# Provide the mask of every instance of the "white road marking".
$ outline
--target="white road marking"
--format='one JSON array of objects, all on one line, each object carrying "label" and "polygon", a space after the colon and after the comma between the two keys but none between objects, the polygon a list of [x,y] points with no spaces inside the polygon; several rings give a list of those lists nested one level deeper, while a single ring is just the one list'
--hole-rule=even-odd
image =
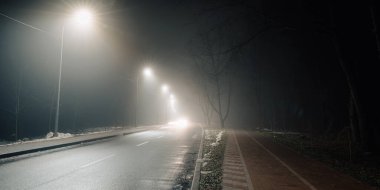
[{"label": "white road marking", "polygon": [[246,133],[247,135],[248,136],[261,147],[274,158],[279,162],[292,173],[301,181],[312,190],[316,190],[318,189],[314,186],[299,174],[283,161],[259,142],[253,137]]},{"label": "white road marking", "polygon": [[157,139],[162,138],[164,136],[162,135],[160,136],[158,136]]},{"label": "white road marking", "polygon": [[94,161],[87,164],[81,166],[80,168],[84,168],[98,163],[105,160],[115,156],[116,155],[112,154],[110,155],[105,157]]},{"label": "white road marking", "polygon": [[148,141],[141,143],[135,146],[139,146],[149,143],[149,141]]}]

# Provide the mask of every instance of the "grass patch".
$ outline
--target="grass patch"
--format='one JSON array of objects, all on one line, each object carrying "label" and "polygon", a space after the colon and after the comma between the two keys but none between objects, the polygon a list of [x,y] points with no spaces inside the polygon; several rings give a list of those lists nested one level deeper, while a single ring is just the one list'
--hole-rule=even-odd
[{"label": "grass patch", "polygon": [[215,190],[222,189],[222,184],[221,186],[223,173],[222,167],[223,163],[226,140],[227,136],[224,130],[213,130],[207,129],[209,130],[205,130],[204,136],[203,147],[203,161],[201,169],[200,184],[200,190],[207,190],[211,189]]}]

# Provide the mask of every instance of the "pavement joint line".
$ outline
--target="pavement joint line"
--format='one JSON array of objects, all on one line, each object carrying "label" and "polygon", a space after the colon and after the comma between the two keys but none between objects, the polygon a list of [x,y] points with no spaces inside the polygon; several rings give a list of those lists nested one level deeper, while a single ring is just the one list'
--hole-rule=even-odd
[{"label": "pavement joint line", "polygon": [[318,189],[314,186],[299,174],[277,156],[265,147],[264,145],[259,142],[253,137],[246,132],[245,132],[247,136],[251,139],[267,152],[269,154],[274,158],[286,168],[293,174],[301,181],[312,190],[316,190]]},{"label": "pavement joint line", "polygon": [[[243,165],[239,162],[233,161],[227,159],[226,164],[233,165]],[[236,157],[236,159],[237,159],[237,158]]]},{"label": "pavement joint line", "polygon": [[228,176],[223,175],[223,180],[225,180],[225,182],[229,182],[227,181],[229,180],[242,183],[246,184],[247,182],[246,178],[244,177],[239,177],[241,178]]},{"label": "pavement joint line", "polygon": [[234,167],[238,168],[242,168],[244,166],[240,164],[230,163],[225,163],[224,165],[225,167],[229,167],[234,168]]},{"label": "pavement joint line", "polygon": [[137,145],[135,146],[141,146],[145,144],[149,143],[149,141],[146,141]]},{"label": "pavement joint line", "polygon": [[243,176],[241,177],[245,176],[245,173],[244,172],[240,172],[230,171],[224,170],[224,174],[232,175],[239,176]]},{"label": "pavement joint line", "polygon": [[247,182],[237,181],[233,179],[223,179],[226,181],[223,181],[223,184],[229,184],[235,186],[241,186],[248,187],[248,186]]},{"label": "pavement joint line", "polygon": [[80,168],[84,168],[98,163],[110,158],[115,156],[116,155],[112,154],[110,155],[109,155],[100,159],[96,160],[81,166]]},{"label": "pavement joint line", "polygon": [[241,151],[240,146],[238,142],[234,131],[233,130],[233,135],[232,135],[237,147],[237,150],[238,154],[240,157],[241,162],[244,167],[243,168],[245,173],[247,177],[248,189],[250,190],[254,190],[253,185],[251,179],[251,177],[247,169],[247,166],[246,166],[244,158]]},{"label": "pavement joint line", "polygon": [[231,179],[238,179],[246,181],[244,180],[246,180],[245,176],[240,176],[225,174],[223,174],[223,179],[228,179],[226,178]]},{"label": "pavement joint line", "polygon": [[240,171],[244,168],[240,167],[222,167],[226,170],[235,171]]},{"label": "pavement joint line", "polygon": [[232,173],[240,174],[244,174],[244,171],[238,170],[232,170],[228,168],[223,168],[224,171]]},{"label": "pavement joint line", "polygon": [[230,187],[226,186],[222,188],[224,189],[222,190],[245,190],[242,188]]}]

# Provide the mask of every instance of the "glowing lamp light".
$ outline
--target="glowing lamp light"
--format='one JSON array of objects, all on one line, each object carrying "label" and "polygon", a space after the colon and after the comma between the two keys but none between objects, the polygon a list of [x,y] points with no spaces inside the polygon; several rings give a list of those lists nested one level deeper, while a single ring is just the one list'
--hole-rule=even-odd
[{"label": "glowing lamp light", "polygon": [[162,93],[166,93],[165,94],[168,92],[169,88],[169,86],[165,84],[163,85],[162,85],[161,89]]},{"label": "glowing lamp light", "polygon": [[152,69],[148,68],[145,68],[143,71],[144,76],[149,77],[150,77],[154,74],[153,73]]},{"label": "glowing lamp light", "polygon": [[84,8],[81,8],[74,12],[72,20],[77,24],[80,26],[87,26],[92,24],[93,20],[93,16],[92,12],[88,9]]}]

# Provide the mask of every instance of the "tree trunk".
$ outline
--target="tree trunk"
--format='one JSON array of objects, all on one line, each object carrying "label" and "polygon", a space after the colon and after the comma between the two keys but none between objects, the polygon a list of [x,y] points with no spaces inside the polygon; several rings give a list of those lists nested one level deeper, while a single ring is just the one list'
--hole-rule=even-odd
[{"label": "tree trunk", "polygon": [[[359,131],[358,129],[360,138],[361,144],[364,150],[368,150],[369,148],[369,140],[367,136],[367,130],[364,115],[357,93],[357,89],[355,84],[352,79],[352,77],[342,57],[340,45],[339,45],[336,33],[337,32],[333,30],[332,35],[333,33],[332,40],[339,64],[345,76],[346,82],[349,89],[350,97],[352,98],[353,104],[355,108],[355,114],[357,118]],[[332,8],[330,5],[330,14],[331,26],[335,28],[335,23]]]},{"label": "tree trunk", "polygon": [[350,97],[349,108],[350,127],[351,131],[351,138],[354,144],[355,143],[361,142],[359,140],[360,137],[357,135],[359,134],[358,130],[357,121],[354,119],[356,118],[355,111],[354,101],[353,101],[352,97]]},{"label": "tree trunk", "polygon": [[370,12],[372,23],[373,32],[376,40],[377,49],[378,61],[380,61],[380,39],[378,31],[376,19],[376,15],[374,5],[371,5],[370,8]]},{"label": "tree trunk", "polygon": [[221,128],[224,128],[224,122],[222,109],[221,100],[222,97],[220,96],[222,96],[219,82],[219,80],[217,77],[216,82],[217,91],[218,107],[218,113],[221,126]]}]

